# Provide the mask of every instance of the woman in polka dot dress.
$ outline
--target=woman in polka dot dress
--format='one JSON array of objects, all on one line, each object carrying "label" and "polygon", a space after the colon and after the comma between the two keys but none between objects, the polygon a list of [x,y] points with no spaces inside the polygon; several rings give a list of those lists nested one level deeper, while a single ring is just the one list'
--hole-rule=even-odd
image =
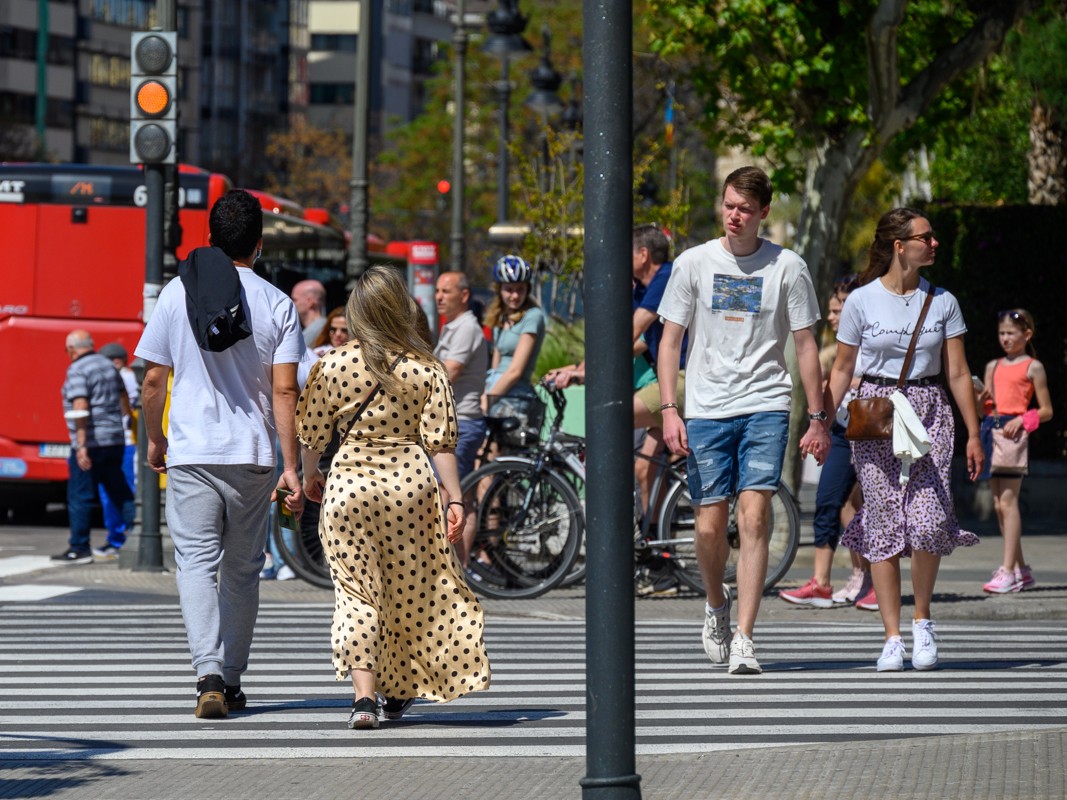
[{"label": "woman in polka dot dress", "polygon": [[[308,497],[322,502],[319,531],[334,581],[333,660],[338,680],[351,678],[355,696],[349,728],[376,728],[380,719],[399,719],[417,697],[443,702],[490,686],[490,669],[483,643],[483,612],[457,567],[450,544],[460,538],[464,519],[454,452],[457,432],[453,395],[445,371],[416,332],[417,307],[394,268],[372,267],[358,280],[346,307],[351,342],[329,351],[314,365],[297,407],[297,432],[303,446],[304,484]],[[318,468],[318,455],[326,448],[336,429],[342,441],[326,482]],[[446,494],[443,498],[428,453]]]},{"label": "woman in polka dot dress", "polygon": [[938,655],[930,606],[941,557],[950,554],[956,547],[976,544],[977,536],[959,528],[950,485],[954,438],[954,416],[940,378],[942,371],[967,429],[966,457],[970,479],[975,481],[984,463],[974,393],[962,339],[966,328],[957,300],[950,293],[920,278],[919,270],[933,263],[938,242],[928,220],[916,211],[900,207],[882,216],[860,284],[845,301],[837,335],[838,349],[830,380],[831,408],[836,407],[851,384],[857,356],[862,351],[863,376],[858,391],[860,397],[890,396],[905,366],[906,354],[927,296],[934,291],[902,390],[930,437],[930,451],[911,465],[909,479],[904,479],[890,439],[851,442],[853,459],[865,504],[847,528],[841,543],[869,560],[886,638],[877,671],[901,671],[906,653],[900,633],[901,589],[900,558],[910,558],[914,603],[912,667],[921,671],[937,667]]}]

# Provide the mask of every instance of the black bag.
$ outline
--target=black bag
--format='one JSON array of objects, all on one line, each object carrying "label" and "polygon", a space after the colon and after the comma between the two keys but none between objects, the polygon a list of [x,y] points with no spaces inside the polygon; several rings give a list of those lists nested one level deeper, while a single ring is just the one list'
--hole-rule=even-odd
[{"label": "black bag", "polygon": [[187,259],[180,264],[178,273],[186,292],[188,317],[198,344],[201,349],[213,352],[221,352],[253,334],[243,304],[240,278],[233,260],[217,247],[202,247],[192,250]]}]

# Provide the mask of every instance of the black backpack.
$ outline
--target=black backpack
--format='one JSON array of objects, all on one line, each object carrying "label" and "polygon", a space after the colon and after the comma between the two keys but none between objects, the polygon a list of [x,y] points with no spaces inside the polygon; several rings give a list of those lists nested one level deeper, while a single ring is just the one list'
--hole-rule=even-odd
[{"label": "black backpack", "polygon": [[232,259],[217,247],[201,247],[191,251],[187,259],[179,265],[178,273],[186,292],[188,317],[200,349],[219,353],[252,334],[243,303],[240,278]]}]

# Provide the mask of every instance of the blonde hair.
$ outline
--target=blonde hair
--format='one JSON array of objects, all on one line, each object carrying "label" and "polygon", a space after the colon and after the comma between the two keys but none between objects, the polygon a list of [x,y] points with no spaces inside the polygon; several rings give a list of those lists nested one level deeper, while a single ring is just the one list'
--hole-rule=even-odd
[{"label": "blonde hair", "polygon": [[425,363],[436,363],[435,358],[428,344],[418,333],[418,306],[408,293],[406,285],[395,268],[378,265],[369,268],[356,281],[346,305],[346,319],[350,337],[359,343],[367,368],[387,393],[400,394],[404,392],[404,383],[392,374],[390,366],[397,355],[403,354]]},{"label": "blonde hair", "polygon": [[533,284],[527,280],[527,293],[520,308],[513,312],[509,312],[501,297],[501,284],[493,283],[494,293],[493,298],[485,312],[484,323],[487,327],[492,328],[502,327],[506,322],[516,323],[522,319],[528,309],[539,305],[534,298]]}]

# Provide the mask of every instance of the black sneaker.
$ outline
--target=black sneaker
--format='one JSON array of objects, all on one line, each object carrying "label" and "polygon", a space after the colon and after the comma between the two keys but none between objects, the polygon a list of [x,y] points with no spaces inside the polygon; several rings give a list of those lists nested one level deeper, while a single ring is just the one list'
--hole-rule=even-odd
[{"label": "black sneaker", "polygon": [[379,709],[377,699],[369,697],[365,697],[354,701],[348,724],[349,729],[375,729],[379,727]]},{"label": "black sneaker", "polygon": [[679,595],[679,584],[677,579],[667,570],[659,572],[646,568],[640,568],[635,577],[635,594],[639,597],[670,597]]},{"label": "black sneaker", "polygon": [[385,698],[382,707],[382,717],[386,720],[400,720],[414,702],[414,698],[404,699]]},{"label": "black sneaker", "polygon": [[245,709],[247,704],[247,697],[239,686],[234,686],[226,685],[224,692],[225,701],[228,711],[240,711]]},{"label": "black sneaker", "polygon": [[228,712],[225,697],[225,685],[221,675],[213,674],[198,680],[197,685],[197,703],[195,711],[195,717],[203,719],[216,719],[225,718]]},{"label": "black sneaker", "polygon": [[64,553],[52,556],[50,561],[61,562],[67,564],[88,564],[93,562],[93,557],[91,553],[72,549],[68,549]]}]

